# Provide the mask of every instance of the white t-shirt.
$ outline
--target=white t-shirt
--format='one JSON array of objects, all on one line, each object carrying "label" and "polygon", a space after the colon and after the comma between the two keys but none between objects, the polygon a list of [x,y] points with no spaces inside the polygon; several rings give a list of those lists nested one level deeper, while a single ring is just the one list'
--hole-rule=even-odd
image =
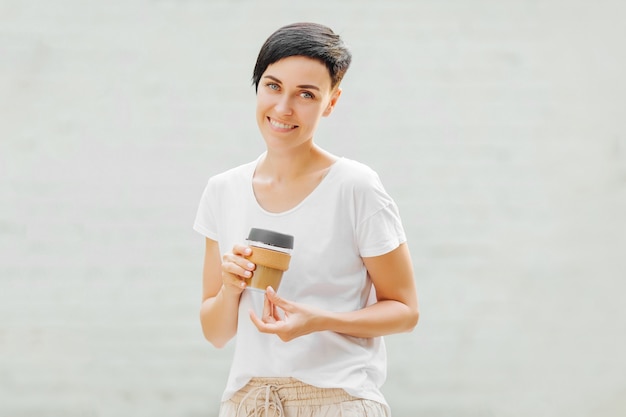
[{"label": "white t-shirt", "polygon": [[[210,178],[202,196],[193,229],[218,242],[221,253],[230,252],[235,243],[244,243],[251,227],[262,228],[295,236],[290,267],[284,274],[277,293],[285,299],[336,312],[359,310],[376,301],[373,287],[361,257],[378,256],[392,251],[406,240],[396,204],[385,191],[377,174],[366,165],[344,158],[336,161],[320,184],[297,206],[285,212],[273,213],[264,210],[255,199],[251,180],[259,159]],[[386,377],[386,355],[383,337],[359,338],[328,331],[316,332],[284,343],[278,336],[259,333],[248,314],[254,292],[245,290],[240,301],[235,352],[223,400],[227,400],[253,377],[293,377],[313,386],[332,388],[342,388],[354,396],[387,404],[379,389]]]}]

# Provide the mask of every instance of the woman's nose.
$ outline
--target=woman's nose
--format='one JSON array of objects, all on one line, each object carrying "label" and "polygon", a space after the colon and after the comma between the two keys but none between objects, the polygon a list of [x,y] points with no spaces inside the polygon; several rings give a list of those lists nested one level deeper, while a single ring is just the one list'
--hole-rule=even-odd
[{"label": "woman's nose", "polygon": [[276,111],[280,114],[290,115],[292,112],[291,100],[288,96],[284,95],[279,98],[275,106]]}]

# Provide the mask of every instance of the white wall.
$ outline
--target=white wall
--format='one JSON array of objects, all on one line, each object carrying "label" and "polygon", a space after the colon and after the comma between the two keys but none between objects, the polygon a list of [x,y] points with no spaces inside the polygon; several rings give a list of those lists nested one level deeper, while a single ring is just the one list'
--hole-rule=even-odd
[{"label": "white wall", "polygon": [[626,412],[625,317],[621,301],[626,284],[626,137],[624,133],[626,52],[625,5],[617,1],[324,1],[296,3],[289,1],[20,1],[0,0],[0,416],[215,416],[232,349],[216,350],[203,341],[197,320],[203,240],[190,229],[201,191],[209,175],[255,157],[263,148],[254,121],[254,93],[249,80],[259,46],[273,30],[291,21],[310,20],[326,23],[342,34],[354,53],[354,62],[343,83],[344,93],[335,113],[320,128],[317,141],[333,152],[365,162],[376,169],[401,208],[415,263],[422,317],[416,332],[388,337],[389,377],[384,389],[396,416],[621,416]]}]

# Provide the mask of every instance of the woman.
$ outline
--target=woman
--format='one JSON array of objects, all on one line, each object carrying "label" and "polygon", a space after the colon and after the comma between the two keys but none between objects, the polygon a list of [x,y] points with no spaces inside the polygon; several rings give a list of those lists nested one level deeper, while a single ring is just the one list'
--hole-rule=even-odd
[{"label": "woman", "polygon": [[[253,80],[257,93],[256,119],[267,149],[258,159],[210,178],[202,197],[193,228],[206,237],[203,277],[203,299],[200,315],[204,335],[215,347],[222,347],[237,334],[234,357],[219,416],[248,416],[264,410],[266,416],[389,416],[390,410],[380,390],[386,374],[386,359],[382,335],[412,331],[418,320],[418,304],[410,255],[396,205],[385,191],[376,173],[363,164],[331,154],[316,145],[313,139],[319,121],[332,113],[341,94],[340,82],[351,62],[351,55],[338,35],[324,25],[300,23],[283,27],[270,36],[260,50],[254,71]],[[256,266],[247,259],[254,249],[242,243],[251,227],[273,230],[295,236],[295,242],[289,270],[284,273],[279,292],[268,286],[262,317],[251,311],[244,280],[252,275]]]}]

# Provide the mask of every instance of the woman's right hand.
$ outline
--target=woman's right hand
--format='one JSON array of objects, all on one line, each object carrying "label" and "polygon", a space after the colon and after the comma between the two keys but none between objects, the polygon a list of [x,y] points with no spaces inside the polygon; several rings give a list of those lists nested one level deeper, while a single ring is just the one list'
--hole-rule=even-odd
[{"label": "woman's right hand", "polygon": [[223,291],[232,295],[239,296],[246,287],[245,279],[249,279],[252,275],[256,265],[249,261],[246,257],[251,255],[252,251],[250,247],[243,245],[235,244],[231,252],[223,254],[221,267],[222,271]]},{"label": "woman's right hand", "polygon": [[255,265],[249,266],[249,261],[244,257],[251,253],[251,248],[244,245],[235,245],[229,253],[221,254],[218,242],[207,237],[205,241],[205,253],[203,270],[202,301],[200,312],[200,320],[205,338],[218,348],[223,346],[236,335],[238,323],[238,310],[241,293],[246,287],[244,279],[251,275]]}]

